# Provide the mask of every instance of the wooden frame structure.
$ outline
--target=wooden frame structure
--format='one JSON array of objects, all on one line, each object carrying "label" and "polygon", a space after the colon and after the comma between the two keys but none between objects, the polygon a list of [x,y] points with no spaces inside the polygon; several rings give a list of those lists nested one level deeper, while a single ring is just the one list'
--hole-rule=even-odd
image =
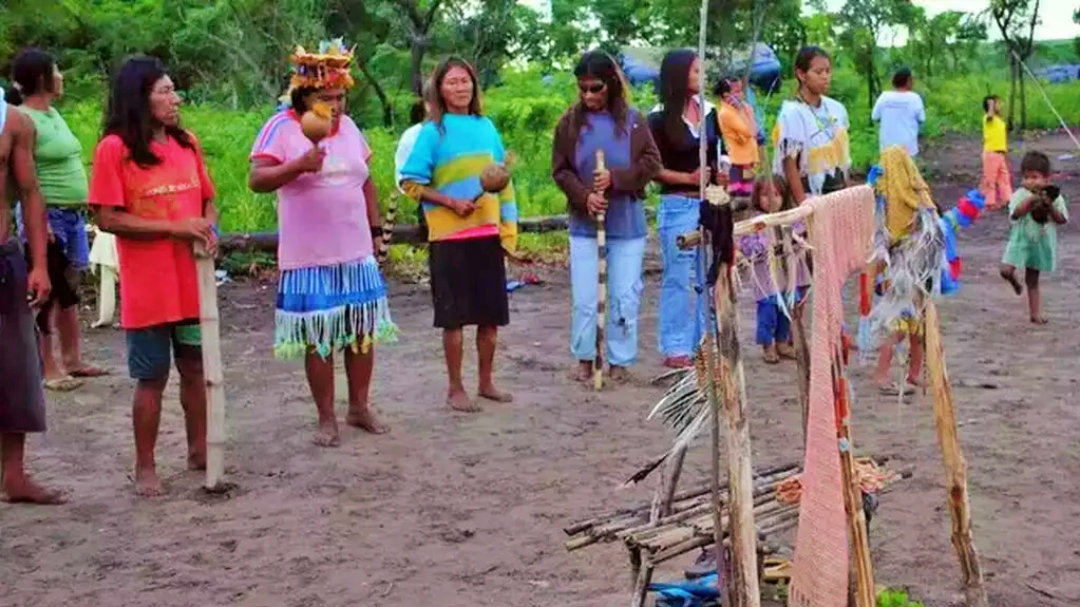
[{"label": "wooden frame structure", "polygon": [[[760,590],[757,583],[757,558],[750,442],[745,409],[746,393],[737,337],[734,290],[730,280],[729,267],[722,267],[712,295],[716,306],[718,369],[720,399],[710,398],[713,414],[712,448],[716,546],[722,546],[724,533],[720,523],[722,506],[719,493],[720,424],[721,416],[728,432],[724,450],[728,464],[729,532],[732,558],[728,568],[727,605],[731,607],[757,607],[760,603]],[[957,423],[947,373],[939,319],[934,302],[928,298],[921,302],[926,336],[926,364],[932,389],[936,433],[944,464],[948,489],[948,505],[953,528],[951,540],[961,564],[963,587],[968,607],[988,607],[982,571],[972,537],[966,477],[966,464],[958,438]],[[855,607],[875,607],[876,593],[864,511],[855,472],[855,459],[851,448],[839,451],[855,581],[854,600]],[[777,226],[787,226],[799,221],[812,221],[813,206],[803,204],[798,208],[737,223],[733,231],[734,237]],[[658,495],[673,495],[679,466],[673,466],[673,473],[658,490]],[[805,433],[807,412],[806,395],[801,378],[809,378],[809,367],[799,369]],[[841,379],[837,404],[848,411],[846,381]],[[839,440],[852,444],[850,423],[839,424]],[[806,361],[805,340],[800,344],[799,361]],[[799,315],[797,333],[804,334]],[[845,360],[833,362],[837,365],[846,364]]]}]

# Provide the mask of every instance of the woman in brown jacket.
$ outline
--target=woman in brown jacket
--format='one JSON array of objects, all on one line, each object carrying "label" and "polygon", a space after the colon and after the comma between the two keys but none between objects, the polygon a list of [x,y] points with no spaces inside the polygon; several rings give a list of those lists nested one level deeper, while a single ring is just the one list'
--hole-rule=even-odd
[{"label": "woman in brown jacket", "polygon": [[[605,359],[609,362],[611,379],[626,379],[626,368],[637,358],[638,314],[642,289],[642,265],[648,229],[643,204],[645,186],[661,171],[660,155],[651,135],[646,117],[628,105],[627,86],[615,61],[603,51],[590,51],[583,56],[574,70],[581,98],[562,117],[555,131],[552,162],[553,179],[568,197],[572,297],[571,352],[579,364],[576,376],[581,382],[592,377],[596,350],[599,253],[596,238],[596,213],[605,212],[608,306]],[[606,170],[596,173],[596,153],[604,151]]]}]

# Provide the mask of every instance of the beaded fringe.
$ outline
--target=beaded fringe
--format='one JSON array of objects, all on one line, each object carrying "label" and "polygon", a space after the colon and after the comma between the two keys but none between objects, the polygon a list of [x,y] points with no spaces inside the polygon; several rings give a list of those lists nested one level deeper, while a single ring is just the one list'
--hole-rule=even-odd
[{"label": "beaded fringe", "polygon": [[398,329],[391,318],[385,287],[375,259],[370,257],[362,261],[338,265],[332,268],[308,268],[284,272],[279,287],[279,296],[307,296],[315,299],[324,298],[328,305],[326,309],[295,312],[278,307],[275,314],[275,357],[285,359],[303,357],[312,347],[325,358],[335,351],[350,347],[356,352],[368,352],[372,344],[396,341]]}]

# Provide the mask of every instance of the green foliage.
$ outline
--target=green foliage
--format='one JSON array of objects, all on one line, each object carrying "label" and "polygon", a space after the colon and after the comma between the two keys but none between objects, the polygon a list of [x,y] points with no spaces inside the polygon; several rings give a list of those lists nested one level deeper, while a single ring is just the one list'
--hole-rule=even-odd
[{"label": "green foliage", "polygon": [[899,589],[884,589],[878,594],[877,601],[877,607],[924,607],[923,603],[914,601],[910,599],[907,592]]}]

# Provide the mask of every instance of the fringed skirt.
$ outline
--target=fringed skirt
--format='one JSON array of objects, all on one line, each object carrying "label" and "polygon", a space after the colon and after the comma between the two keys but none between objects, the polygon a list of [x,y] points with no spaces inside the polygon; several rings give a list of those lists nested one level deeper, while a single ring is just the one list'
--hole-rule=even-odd
[{"label": "fringed skirt", "polygon": [[386,287],[374,257],[370,256],[362,260],[330,266],[321,266],[284,271],[280,278],[276,304],[274,353],[277,358],[300,358],[313,349],[324,357],[350,346],[355,351],[368,352],[372,344],[396,341],[397,329],[390,316]]}]

